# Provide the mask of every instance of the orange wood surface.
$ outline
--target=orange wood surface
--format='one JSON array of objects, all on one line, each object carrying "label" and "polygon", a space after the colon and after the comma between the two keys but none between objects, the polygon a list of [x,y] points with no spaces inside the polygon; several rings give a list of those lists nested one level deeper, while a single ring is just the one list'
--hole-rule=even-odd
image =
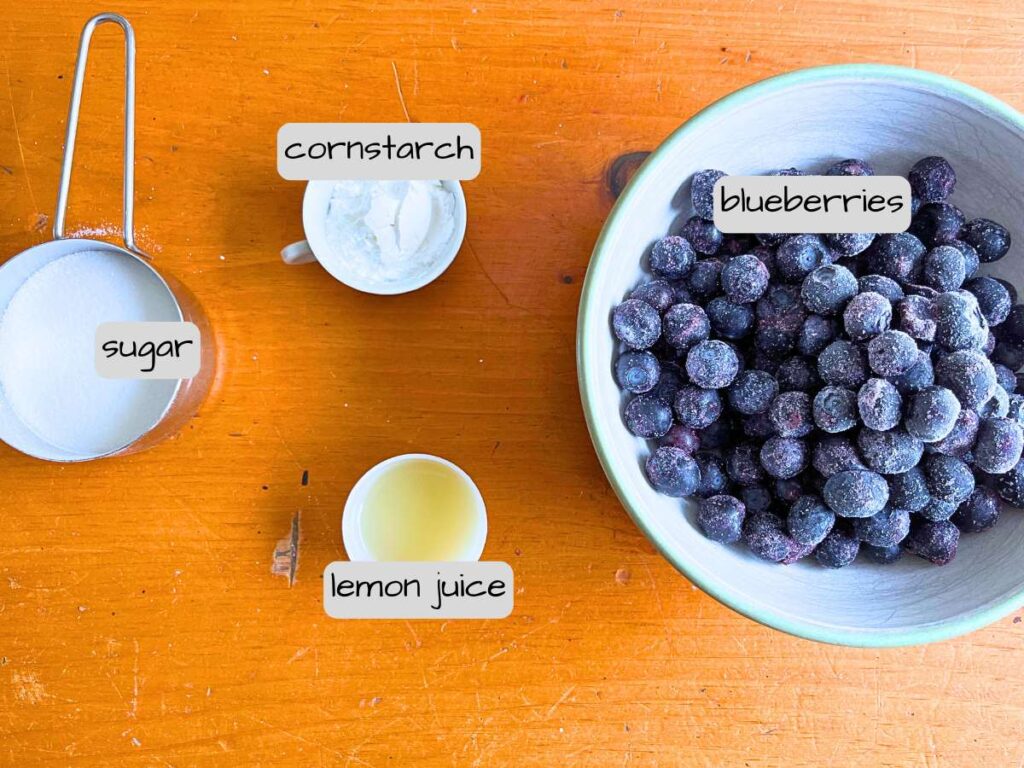
[{"label": "orange wood surface", "polygon": [[[1018,766],[1024,757],[1024,627],[1016,616],[955,642],[891,651],[844,649],[794,639],[741,618],[694,588],[655,553],[621,508],[597,464],[581,415],[574,369],[575,313],[591,248],[612,201],[603,176],[615,155],[652,147],[696,110],[738,87],[779,72],[820,63],[881,61],[948,73],[1024,107],[1021,7],[1012,1],[784,0],[565,2],[518,0],[351,2],[149,0],[104,7],[76,0],[5,1],[0,29],[0,244],[4,259],[49,236],[77,36],[85,20],[100,9],[124,12],[138,35],[138,220],[142,245],[201,298],[216,328],[220,358],[215,388],[199,416],[175,439],[135,456],[66,467],[32,460],[0,445],[0,764],[7,766],[404,766],[409,765]],[[449,273],[425,290],[395,299],[356,294],[314,266],[284,267],[277,250],[300,235],[301,184],[283,181],[275,172],[275,131],[287,121],[398,121],[473,121],[484,140],[483,173],[465,186],[470,213],[466,243]],[[338,522],[347,491],[363,470],[384,457],[413,450],[446,455],[475,477],[491,512],[486,558],[511,562],[518,580],[514,615],[499,622],[336,622],[322,613],[321,571],[342,555]],[[69,228],[117,232],[119,212],[121,42],[114,27],[98,31],[86,92]],[[273,552],[299,514],[300,540],[295,583],[272,573]]]}]

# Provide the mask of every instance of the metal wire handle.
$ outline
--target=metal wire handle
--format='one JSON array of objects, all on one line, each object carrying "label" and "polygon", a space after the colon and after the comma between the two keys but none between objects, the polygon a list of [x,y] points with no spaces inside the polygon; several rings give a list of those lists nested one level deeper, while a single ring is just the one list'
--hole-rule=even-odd
[{"label": "metal wire handle", "polygon": [[66,213],[82,92],[91,37],[97,26],[106,23],[115,23],[123,30],[125,38],[125,96],[123,198],[123,241],[128,250],[139,253],[135,243],[133,227],[135,94],[135,38],[132,26],[123,16],[111,13],[100,13],[88,21],[82,31],[68,116],[64,151],[53,233],[55,239],[63,239]]}]

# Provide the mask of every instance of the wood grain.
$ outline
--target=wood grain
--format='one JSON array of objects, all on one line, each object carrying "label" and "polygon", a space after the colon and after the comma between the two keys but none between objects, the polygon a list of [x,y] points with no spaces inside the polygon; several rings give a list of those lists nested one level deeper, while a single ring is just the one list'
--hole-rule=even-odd
[{"label": "wood grain", "polygon": [[[188,283],[212,316],[221,349],[217,383],[205,409],[179,437],[137,457],[59,467],[0,449],[0,764],[15,766],[454,765],[1011,766],[1024,760],[1024,654],[1019,616],[954,642],[894,651],[849,650],[796,640],[742,619],[692,587],[652,550],[621,509],[600,471],[583,424],[574,375],[574,317],[590,250],[611,203],[603,173],[618,154],[652,147],[688,116],[717,97],[765,76],[817,63],[877,61],[904,64],[956,76],[1021,107],[1024,103],[1020,13],[1014,3],[779,0],[568,2],[525,0],[357,2],[143,0],[110,8],[130,15],[139,36],[138,223],[157,264]],[[483,172],[466,186],[470,215],[467,243],[445,278],[417,294],[386,299],[355,294],[314,267],[284,267],[279,247],[300,237],[300,185],[279,179],[274,162],[275,131],[283,121],[402,121],[396,72],[411,119],[472,121],[484,134]],[[322,612],[320,572],[341,554],[338,520],[347,489],[371,463],[409,449],[438,453],[459,463],[477,479],[490,508],[487,558],[510,561],[518,579],[515,614],[502,622],[339,623]],[[44,0],[7,6],[0,29],[0,248],[7,257],[48,237],[77,35],[95,3]],[[98,31],[85,101],[69,227],[115,229],[118,223],[120,42],[112,29]],[[301,537],[295,585],[271,573],[272,554],[299,512]]]}]

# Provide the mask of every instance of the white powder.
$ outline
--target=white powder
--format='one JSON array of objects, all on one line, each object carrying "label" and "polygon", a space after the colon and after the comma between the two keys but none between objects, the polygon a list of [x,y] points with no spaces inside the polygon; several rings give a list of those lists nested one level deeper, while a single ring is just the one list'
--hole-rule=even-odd
[{"label": "white powder", "polygon": [[427,181],[342,181],[333,186],[325,228],[327,241],[334,257],[346,265],[346,269],[362,279],[383,282],[394,282],[416,277],[428,271],[447,255],[455,228],[455,196],[437,180]]},{"label": "white powder", "polygon": [[174,394],[175,380],[120,380],[100,378],[95,369],[94,355],[95,331],[101,323],[119,321],[173,321],[179,319],[171,296],[157,278],[143,265],[121,254],[89,249],[64,256],[39,269],[18,288],[0,319],[0,386],[12,410],[26,427],[52,446],[80,455],[99,455],[120,448],[143,434],[160,416]]}]

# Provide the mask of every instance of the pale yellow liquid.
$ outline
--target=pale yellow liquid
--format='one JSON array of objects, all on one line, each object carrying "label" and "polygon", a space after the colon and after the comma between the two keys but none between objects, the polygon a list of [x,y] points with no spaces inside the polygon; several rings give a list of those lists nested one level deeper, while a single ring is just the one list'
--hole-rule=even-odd
[{"label": "pale yellow liquid", "polygon": [[383,561],[453,561],[465,558],[479,526],[476,498],[466,479],[447,466],[425,460],[413,459],[394,464],[379,475],[366,495],[361,518],[361,531],[365,545],[375,559]]}]

